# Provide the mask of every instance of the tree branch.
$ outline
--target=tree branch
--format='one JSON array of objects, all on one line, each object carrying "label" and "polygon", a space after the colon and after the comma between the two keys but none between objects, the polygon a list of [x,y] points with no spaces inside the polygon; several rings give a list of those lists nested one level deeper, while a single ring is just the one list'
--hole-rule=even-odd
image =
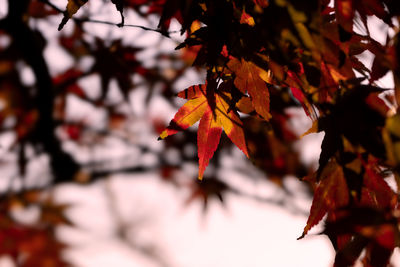
[{"label": "tree branch", "polygon": [[[54,90],[51,77],[43,55],[43,47],[35,34],[25,22],[23,17],[29,5],[30,0],[8,0],[9,11],[7,15],[0,24],[4,30],[10,34],[13,39],[13,43],[17,47],[26,63],[31,67],[36,78],[36,87],[37,91],[33,97],[33,101],[39,113],[39,117],[36,125],[29,138],[35,144],[43,147],[44,151],[50,155],[50,162],[55,181],[70,181],[73,176],[78,172],[79,166],[71,156],[62,150],[60,142],[55,135],[55,123],[53,118]],[[28,95],[28,91],[23,93]]]}]

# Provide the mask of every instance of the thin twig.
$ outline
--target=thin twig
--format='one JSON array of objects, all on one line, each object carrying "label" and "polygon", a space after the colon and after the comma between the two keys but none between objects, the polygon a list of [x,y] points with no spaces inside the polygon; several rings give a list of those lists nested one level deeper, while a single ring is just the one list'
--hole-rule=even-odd
[{"label": "thin twig", "polygon": [[[151,31],[159,33],[163,35],[176,33],[180,33],[181,31],[180,30],[168,31],[163,31],[159,29],[155,29],[140,25],[132,24],[125,24],[121,25],[121,23],[116,23],[105,21],[87,18],[78,18],[72,17],[71,19],[75,21],[75,22],[82,23],[86,22],[93,23],[109,25],[114,26],[121,28],[121,26],[124,27],[128,27],[139,28],[144,30]],[[65,13],[65,11],[59,8],[48,0],[38,0],[45,4],[57,11],[61,13]]]}]

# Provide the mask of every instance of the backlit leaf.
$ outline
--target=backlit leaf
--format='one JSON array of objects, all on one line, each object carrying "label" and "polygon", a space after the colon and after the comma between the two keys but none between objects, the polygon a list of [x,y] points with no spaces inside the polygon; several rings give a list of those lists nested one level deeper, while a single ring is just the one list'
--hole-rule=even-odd
[{"label": "backlit leaf", "polygon": [[198,136],[197,143],[198,147],[199,167],[199,179],[202,179],[204,172],[218,145],[221,136],[222,130],[219,123],[216,118],[213,114],[213,112],[210,107],[208,107],[200,121],[198,132]]},{"label": "backlit leaf", "polygon": [[[232,142],[248,157],[248,153],[246,145],[242,122],[236,112],[230,108],[228,101],[232,100],[230,94],[221,90],[215,92],[205,84],[190,87],[178,93],[178,96],[188,100],[178,111],[168,127],[160,134],[160,139],[163,139],[189,127],[199,120],[200,122],[197,139],[199,163],[199,179],[202,179],[204,172],[218,145],[221,135],[223,129]],[[223,88],[226,84],[222,84],[219,88]]]},{"label": "backlit leaf", "polygon": [[237,113],[230,109],[229,105],[226,99],[229,99],[230,97],[229,93],[221,94],[216,94],[216,113],[218,122],[221,127],[223,127],[224,131],[233,143],[248,157],[249,157],[248,153],[243,129],[243,125]]},{"label": "backlit leaf", "polygon": [[[161,133],[160,138],[163,139],[167,137],[176,133],[181,130],[184,130],[191,126],[201,118],[206,110],[208,105],[207,100],[205,96],[206,92],[206,85],[196,85],[198,86],[193,86],[185,90],[177,95],[183,95],[190,99],[190,100],[183,105],[177,112],[167,128]],[[195,91],[190,91],[193,89]]]},{"label": "backlit leaf", "polygon": [[267,72],[257,66],[253,63],[249,61],[235,59],[231,59],[228,63],[228,67],[234,72],[236,76],[234,82],[235,86],[243,93],[248,92],[251,98],[253,106],[258,114],[266,120],[268,120],[271,118],[271,114],[269,112],[269,93],[267,85],[265,81],[269,76]]},{"label": "backlit leaf", "polygon": [[300,238],[304,237],[312,227],[316,225],[323,218],[327,212],[343,207],[348,204],[349,200],[349,194],[347,185],[342,167],[335,161],[330,161],[326,166],[322,172],[320,182],[318,183],[314,193],[314,197],[308,219],[302,235]]}]

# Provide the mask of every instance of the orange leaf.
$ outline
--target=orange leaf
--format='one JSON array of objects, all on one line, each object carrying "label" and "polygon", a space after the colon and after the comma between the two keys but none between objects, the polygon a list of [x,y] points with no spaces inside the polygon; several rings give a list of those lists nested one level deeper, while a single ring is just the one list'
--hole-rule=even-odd
[{"label": "orange leaf", "polygon": [[232,142],[248,157],[249,157],[246,144],[245,139],[243,128],[243,124],[240,119],[237,113],[230,109],[229,105],[226,99],[230,99],[230,95],[226,92],[223,96],[222,93],[216,95],[216,112],[218,122],[220,126],[222,126],[225,132]]},{"label": "orange leaf", "polygon": [[252,105],[250,97],[244,96],[236,103],[236,106],[240,112],[248,114],[254,111],[254,107]]},{"label": "orange leaf", "polygon": [[199,168],[199,179],[202,179],[204,172],[218,145],[221,136],[222,128],[233,143],[248,157],[249,157],[245,140],[243,125],[238,115],[234,111],[229,109],[229,105],[225,99],[230,99],[230,95],[226,92],[223,96],[221,93],[215,95],[215,102],[216,106],[214,111],[209,105],[200,121],[198,133],[198,146]]},{"label": "orange leaf", "polygon": [[[236,112],[230,108],[229,102],[231,99],[231,95],[221,90],[217,93],[213,91],[205,85],[197,85],[188,88],[178,93],[178,97],[189,99],[187,103],[182,106],[178,111],[168,127],[161,133],[160,138],[162,139],[179,131],[187,128],[199,120],[200,122],[198,133],[198,146],[199,168],[199,179],[202,179],[204,172],[218,145],[220,138],[223,129],[232,142],[248,157],[248,153],[246,145],[242,122]],[[208,88],[211,93],[207,93]],[[225,84],[220,85],[225,87]]]},{"label": "orange leaf", "polygon": [[325,215],[328,212],[344,206],[348,204],[349,200],[349,194],[347,184],[344,175],[342,167],[338,165],[335,161],[331,161],[323,170],[321,176],[321,180],[318,184],[315,190],[314,197],[311,208],[309,217],[307,221],[307,225],[305,227],[302,235],[299,239],[304,237],[311,228],[317,224]]},{"label": "orange leaf", "polygon": [[209,106],[200,121],[198,132],[197,140],[198,144],[199,170],[199,179],[202,179],[204,172],[218,145],[222,131],[222,129],[217,121],[215,116],[213,116],[213,112]]},{"label": "orange leaf", "polygon": [[236,77],[234,81],[235,86],[243,93],[248,92],[252,100],[252,103],[257,113],[266,120],[270,120],[271,116],[269,112],[269,92],[265,80],[268,81],[269,77],[268,73],[251,62],[243,59],[240,60],[233,58],[228,63],[228,67],[235,73]]},{"label": "orange leaf", "polygon": [[178,111],[175,115],[169,126],[161,133],[160,138],[163,139],[167,137],[176,133],[181,130],[184,130],[191,126],[199,120],[203,115],[208,105],[207,97],[205,96],[206,92],[206,85],[196,85],[184,90],[177,95],[184,98],[191,99],[183,105]]},{"label": "orange leaf", "polygon": [[202,85],[195,85],[185,89],[177,94],[178,97],[185,99],[189,99],[198,98],[206,95],[206,87],[208,87],[204,84],[200,84]]}]

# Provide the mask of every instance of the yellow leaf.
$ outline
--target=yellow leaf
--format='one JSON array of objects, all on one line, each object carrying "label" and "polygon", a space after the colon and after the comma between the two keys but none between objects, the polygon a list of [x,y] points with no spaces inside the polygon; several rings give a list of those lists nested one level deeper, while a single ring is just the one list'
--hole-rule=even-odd
[{"label": "yellow leaf", "polygon": [[253,27],[255,24],[254,18],[247,13],[243,10],[240,21],[241,24],[248,24],[248,25]]},{"label": "yellow leaf", "polygon": [[206,85],[196,85],[198,86],[193,86],[181,92],[180,94],[193,97],[189,100],[178,110],[170,124],[160,135],[160,139],[163,139],[178,132],[178,131],[186,129],[191,126],[199,120],[203,115],[208,105],[207,99],[205,95]]},{"label": "yellow leaf", "polygon": [[226,98],[230,99],[230,95],[226,93],[224,96],[217,94],[216,97],[216,110],[215,112],[219,123],[223,128],[225,132],[232,142],[248,157],[250,157],[248,153],[243,129],[243,125],[238,115],[230,108],[228,102],[227,104]]}]

